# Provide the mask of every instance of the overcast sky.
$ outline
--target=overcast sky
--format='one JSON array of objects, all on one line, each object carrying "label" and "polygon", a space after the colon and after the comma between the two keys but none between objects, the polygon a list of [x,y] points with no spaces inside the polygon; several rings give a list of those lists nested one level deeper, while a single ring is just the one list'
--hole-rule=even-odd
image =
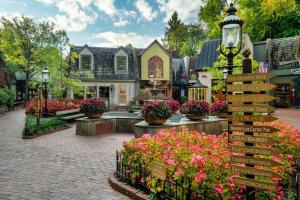
[{"label": "overcast sky", "polygon": [[197,22],[197,13],[203,0],[0,0],[0,16],[5,16],[9,18],[22,15],[28,16],[38,20],[50,20],[57,24],[57,27],[65,29],[69,36],[72,44],[79,45],[87,44],[93,46],[105,46],[107,47],[125,45],[130,43],[137,47],[145,47],[151,43],[154,39],[159,39],[163,36],[166,23],[172,13],[176,10],[179,14],[180,19],[188,23]]}]

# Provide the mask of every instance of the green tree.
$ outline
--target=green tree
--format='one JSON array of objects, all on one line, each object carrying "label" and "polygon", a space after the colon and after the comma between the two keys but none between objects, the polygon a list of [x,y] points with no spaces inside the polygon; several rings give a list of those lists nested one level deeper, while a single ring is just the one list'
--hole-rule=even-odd
[{"label": "green tree", "polygon": [[[0,21],[2,26],[0,30],[0,50],[3,54],[6,62],[13,69],[10,71],[23,70],[26,74],[26,83],[30,85],[30,81],[34,81],[39,73],[47,66],[52,75],[51,85],[57,86],[61,84],[58,82],[57,77],[61,77],[61,79],[67,79],[67,63],[63,56],[63,48],[69,47],[69,40],[65,31],[61,30],[55,30],[55,27],[53,23],[45,22],[36,23],[30,18],[22,16],[21,18],[7,19],[2,17]],[[26,96],[28,99],[28,88],[26,85]]]}]

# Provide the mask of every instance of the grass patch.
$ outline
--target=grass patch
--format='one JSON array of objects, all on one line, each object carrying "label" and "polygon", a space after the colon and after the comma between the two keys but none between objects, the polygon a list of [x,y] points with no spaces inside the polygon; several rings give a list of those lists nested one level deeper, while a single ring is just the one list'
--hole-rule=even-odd
[{"label": "grass patch", "polygon": [[26,120],[24,132],[24,136],[34,136],[42,134],[47,132],[54,131],[61,128],[68,127],[68,125],[65,121],[58,118],[57,117],[41,118],[40,129],[38,130],[37,126],[37,122],[36,118],[32,115],[28,115],[26,118]]}]

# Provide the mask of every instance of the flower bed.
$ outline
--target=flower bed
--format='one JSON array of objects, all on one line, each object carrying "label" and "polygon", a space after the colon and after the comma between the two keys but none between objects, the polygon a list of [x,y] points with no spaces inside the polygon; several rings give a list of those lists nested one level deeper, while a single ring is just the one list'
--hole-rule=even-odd
[{"label": "flower bed", "polygon": [[[228,148],[227,141],[227,136],[218,136],[184,130],[180,132],[177,132],[173,129],[168,132],[164,131],[160,132],[153,136],[145,135],[141,138],[134,139],[123,144],[124,149],[121,152],[123,164],[127,165],[130,169],[137,169],[142,164],[148,173],[143,173],[149,175],[151,162],[154,161],[165,164],[169,172],[169,178],[174,181],[183,181],[182,186],[186,188],[190,186],[193,191],[202,191],[212,187],[222,195],[223,199],[242,199],[245,187],[235,185],[231,176],[239,174],[231,174],[229,162],[231,153]],[[281,167],[275,167],[270,170],[283,174],[283,178],[272,178],[271,182],[279,183],[276,192],[268,191],[259,193],[258,199],[266,199],[266,195],[271,199],[281,199],[283,195],[283,188],[289,188],[289,192],[284,193],[291,197],[295,194],[292,186],[293,178],[295,175],[295,160],[299,153],[300,139],[300,132],[282,123],[270,123],[270,125],[282,130],[275,134],[275,142],[273,146],[280,154],[269,158],[280,162],[284,165]],[[138,178],[140,182],[145,182],[148,188],[154,193],[159,193],[163,188],[163,182],[150,175],[140,177],[139,171],[131,170],[131,179],[134,181]],[[269,178],[258,177],[262,180],[270,181]]]},{"label": "flower bed", "polygon": [[81,102],[80,107],[80,111],[84,113],[104,113],[106,109],[106,105],[104,100],[100,98],[89,98],[91,99],[87,99]]},{"label": "flower bed", "polygon": [[158,101],[149,102],[144,104],[142,112],[142,116],[146,119],[167,119],[171,116],[171,112],[169,107],[167,103],[163,101],[160,101],[156,100]]},{"label": "flower bed", "polygon": [[[70,110],[79,108],[79,102],[78,100],[66,99],[48,99],[47,102],[48,113],[51,115],[55,115],[57,111]],[[27,114],[34,114],[35,111],[34,98],[27,103],[25,108]],[[44,98],[42,101],[42,106],[44,110],[45,105]]]}]

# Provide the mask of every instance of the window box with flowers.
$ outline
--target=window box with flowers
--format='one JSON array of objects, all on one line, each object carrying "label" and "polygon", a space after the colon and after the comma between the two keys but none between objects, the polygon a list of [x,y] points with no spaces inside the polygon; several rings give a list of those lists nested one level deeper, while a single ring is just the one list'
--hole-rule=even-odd
[{"label": "window box with flowers", "polygon": [[209,110],[209,104],[205,101],[194,100],[190,100],[186,102],[180,107],[180,113],[185,114],[186,117],[191,120],[194,121],[203,120],[201,119],[205,118],[205,117]]},{"label": "window box with flowers", "polygon": [[146,122],[151,125],[160,125],[166,122],[166,121],[171,115],[172,114],[169,106],[165,101],[161,101],[158,100],[147,103],[145,103],[142,112],[142,114]]},{"label": "window box with flowers", "polygon": [[85,113],[86,116],[90,118],[99,118],[104,113],[106,109],[106,105],[104,100],[100,98],[91,98],[83,101],[80,106],[80,111],[84,113]]}]

